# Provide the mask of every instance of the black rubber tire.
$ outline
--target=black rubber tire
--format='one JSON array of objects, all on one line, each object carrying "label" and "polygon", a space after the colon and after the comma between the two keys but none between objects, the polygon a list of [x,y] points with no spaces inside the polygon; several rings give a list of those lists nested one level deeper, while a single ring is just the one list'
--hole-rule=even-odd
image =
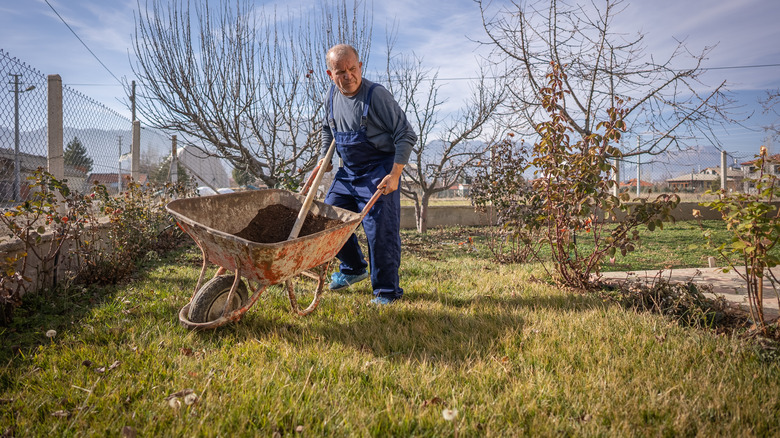
[{"label": "black rubber tire", "polygon": [[[222,314],[227,297],[234,281],[234,275],[222,275],[211,279],[207,282],[197,291],[190,304],[188,315],[189,321],[195,323],[205,323],[218,319]],[[240,280],[232,299],[230,310],[238,309],[248,301],[248,295],[247,288],[244,281]]]}]

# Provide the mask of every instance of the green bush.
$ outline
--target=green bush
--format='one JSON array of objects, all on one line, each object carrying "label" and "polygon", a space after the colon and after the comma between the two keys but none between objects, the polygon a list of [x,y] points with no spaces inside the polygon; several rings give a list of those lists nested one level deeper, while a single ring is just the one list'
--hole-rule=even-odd
[{"label": "green bush", "polygon": [[[541,247],[549,250],[557,279],[565,285],[581,289],[595,288],[592,274],[597,273],[603,259],[619,252],[624,255],[634,249],[639,236],[638,228],[643,225],[651,231],[674,218],[669,214],[680,202],[678,195],[661,194],[653,200],[641,199],[629,204],[627,192],[615,197],[611,192],[616,183],[608,177],[614,170],[612,160],[623,155],[615,145],[627,127],[623,119],[626,110],[621,109],[622,101],[615,97],[615,107],[607,111],[608,119],[597,124],[598,133],[577,133],[566,123],[564,93],[562,85],[567,76],[560,66],[552,62],[548,85],[540,91],[548,119],[534,127],[540,139],[532,148],[530,160],[525,160],[521,155],[513,156],[509,165],[501,165],[500,161],[506,158],[507,143],[498,146],[498,151],[486,165],[490,170],[478,174],[472,196],[476,206],[493,205],[504,229],[511,230],[511,238],[525,246],[525,254],[538,259]],[[578,238],[593,242],[588,252],[581,251],[576,243]],[[526,182],[522,176],[531,169],[535,178]],[[624,218],[612,225],[618,211],[624,212]]]},{"label": "green bush", "polygon": [[[110,196],[105,186],[96,184],[90,193],[83,194],[70,190],[65,182],[58,180],[40,168],[31,178],[32,198],[5,212],[0,218],[10,236],[22,242],[25,248],[17,257],[6,257],[0,264],[0,323],[10,323],[14,308],[20,304],[22,296],[32,282],[25,275],[29,257],[34,257],[39,267],[39,283],[44,289],[57,286],[56,265],[65,245],[76,258],[75,268],[65,277],[65,283],[88,284],[115,283],[127,277],[135,268],[135,262],[144,258],[150,253],[168,250],[181,240],[182,234],[164,207],[168,200],[175,196],[181,197],[192,193],[192,189],[180,184],[150,185],[143,186],[131,181],[126,191],[117,196]],[[50,245],[42,245],[43,235],[51,233]]]},{"label": "green bush", "polygon": [[[775,287],[778,282],[770,269],[780,264],[780,259],[775,252],[771,252],[777,245],[780,240],[780,212],[771,203],[780,196],[780,187],[777,176],[770,172],[765,172],[767,157],[766,147],[762,147],[757,164],[759,171],[758,177],[754,181],[756,189],[751,193],[729,193],[724,190],[707,191],[707,194],[719,193],[720,199],[699,204],[720,211],[732,238],[716,248],[729,266],[726,270],[734,269],[742,279],[746,281],[751,315],[763,331],[767,330],[763,306],[763,281],[766,276]],[[746,267],[746,272],[736,270],[732,259],[728,254],[736,256]],[[711,239],[711,232],[704,231],[705,238]]]}]

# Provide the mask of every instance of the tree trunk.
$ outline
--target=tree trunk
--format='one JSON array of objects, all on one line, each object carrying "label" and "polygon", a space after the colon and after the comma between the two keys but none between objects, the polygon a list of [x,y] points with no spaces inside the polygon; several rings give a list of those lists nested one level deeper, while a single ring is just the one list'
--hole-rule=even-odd
[{"label": "tree trunk", "polygon": [[427,234],[427,221],[429,201],[430,197],[426,195],[423,195],[422,199],[418,202],[415,203],[415,209],[417,229],[418,233],[423,234]]}]

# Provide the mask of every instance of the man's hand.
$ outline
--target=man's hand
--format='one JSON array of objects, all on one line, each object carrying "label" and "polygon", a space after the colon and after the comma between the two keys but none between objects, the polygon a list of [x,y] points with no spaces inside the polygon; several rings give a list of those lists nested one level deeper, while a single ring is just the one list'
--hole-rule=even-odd
[{"label": "man's hand", "polygon": [[384,177],[377,187],[383,191],[381,192],[385,195],[389,194],[397,190],[400,184],[400,180],[404,166],[403,164],[394,163],[391,173]]},{"label": "man's hand", "polygon": [[[325,172],[330,172],[333,168],[332,163],[328,161],[327,166],[325,169]],[[321,167],[323,163],[324,159],[325,158],[321,159],[320,159],[318,163],[318,167]]]}]

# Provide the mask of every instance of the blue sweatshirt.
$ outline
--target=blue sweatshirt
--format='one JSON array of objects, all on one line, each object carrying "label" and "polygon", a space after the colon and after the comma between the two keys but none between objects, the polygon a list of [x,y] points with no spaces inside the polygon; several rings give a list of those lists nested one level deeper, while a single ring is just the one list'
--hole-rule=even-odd
[{"label": "blue sweatshirt", "polygon": [[[388,90],[381,85],[374,88],[367,118],[367,134],[369,141],[382,151],[394,153],[394,163],[401,164],[407,164],[417,137],[405,114]],[[339,132],[358,131],[366,95],[373,82],[363,78],[360,89],[354,96],[346,97],[336,89],[333,93],[333,114],[335,121],[335,129]],[[333,138],[332,130],[329,125],[330,109],[329,97],[330,89],[325,95],[325,114],[322,131],[322,146],[320,158],[324,158]]]}]

